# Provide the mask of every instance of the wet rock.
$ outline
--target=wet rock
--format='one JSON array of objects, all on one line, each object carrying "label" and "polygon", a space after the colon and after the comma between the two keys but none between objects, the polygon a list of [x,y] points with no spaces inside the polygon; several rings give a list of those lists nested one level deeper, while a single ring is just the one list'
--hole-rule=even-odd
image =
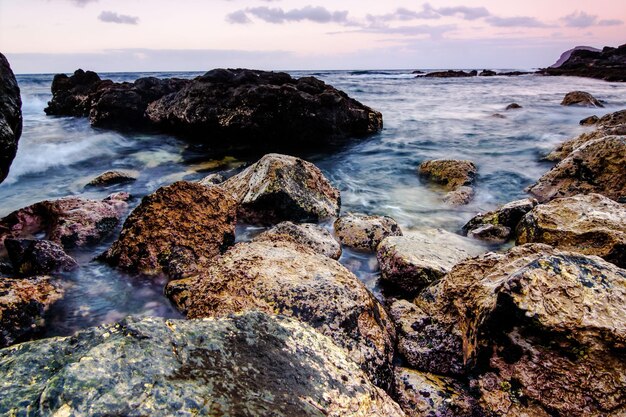
[{"label": "wet rock", "polygon": [[[0,277],[0,347],[4,347],[27,340],[37,335],[45,325],[44,314],[52,304],[63,297],[64,291],[58,282],[47,276],[30,278],[8,278]],[[2,378],[6,383],[13,378]],[[7,407],[0,407],[3,411]],[[6,398],[3,394],[0,398]],[[6,376],[6,373],[1,373]]]},{"label": "wet rock", "polygon": [[102,81],[98,74],[92,71],[84,71],[78,68],[71,77],[64,74],[58,74],[54,76],[52,83],[51,90],[53,97],[44,110],[47,115],[77,116],[84,117],[88,115],[92,104],[90,95],[94,93],[101,87],[112,84],[111,80]]},{"label": "wet rock", "polygon": [[494,76],[498,74],[495,71],[491,70],[485,70],[487,69],[483,70],[477,75],[482,76]]},{"label": "wet rock", "polygon": [[45,240],[19,239],[14,239],[6,238],[4,243],[15,274],[22,276],[29,276],[53,274],[72,271],[78,268],[78,263],[71,257],[65,253],[63,249],[59,244]]},{"label": "wet rock", "polygon": [[546,245],[531,244],[515,247],[503,254],[490,253],[458,263],[443,279],[420,294],[413,304],[402,300],[391,306],[391,316],[398,321],[399,337],[398,349],[412,366],[424,371],[469,375],[481,406],[498,416],[544,415],[594,416],[619,415],[626,411],[623,388],[626,382],[626,362],[623,355],[626,320],[623,304],[626,300],[626,271],[597,257],[558,250]]},{"label": "wet rock", "polygon": [[609,113],[601,117],[598,121],[598,125],[602,127],[615,127],[620,126],[626,124],[626,108],[612,113]]},{"label": "wet rock", "polygon": [[626,207],[609,199],[597,194],[589,194],[557,199],[545,204],[537,206],[522,219],[518,227],[517,238],[517,244],[532,243],[545,243],[566,250],[574,251],[589,255],[595,255],[626,269]]},{"label": "wet rock", "polygon": [[334,259],[339,259],[342,252],[339,242],[324,228],[315,224],[295,224],[291,222],[282,222],[255,237],[253,241],[267,241],[269,242],[283,240],[289,241],[306,246],[316,252]]},{"label": "wet rock", "polygon": [[477,168],[473,162],[465,160],[444,160],[440,159],[426,161],[421,164],[418,169],[418,174],[423,178],[429,181],[442,186],[446,191],[453,191],[462,186],[468,186],[472,184],[477,173]]},{"label": "wet rock", "polygon": [[180,181],[159,189],[154,193],[146,196],[125,222],[119,237],[101,258],[108,263],[129,271],[152,275],[175,271],[174,276],[184,274],[186,269],[193,270],[197,264],[203,264],[227,249],[234,241],[236,218],[236,202],[230,195],[218,187],[206,187],[196,183]]},{"label": "wet rock", "polygon": [[428,230],[406,232],[404,236],[389,237],[383,240],[378,247],[377,256],[381,272],[381,280],[396,287],[401,290],[403,296],[413,296],[426,286],[440,279],[458,262],[468,257],[476,255],[485,251],[483,247],[467,239],[452,233],[439,229],[426,229]]},{"label": "wet rock", "polygon": [[506,110],[513,110],[522,108],[522,106],[516,103],[512,103],[508,105],[507,105],[505,109]]},{"label": "wet rock", "polygon": [[568,156],[572,151],[593,140],[600,139],[609,136],[617,135],[618,136],[626,136],[626,123],[614,126],[600,126],[595,130],[590,132],[586,132],[574,138],[567,140],[558,146],[544,158],[545,160],[557,162],[562,160]]},{"label": "wet rock", "polygon": [[0,53],[0,184],[8,176],[9,169],[17,151],[18,142],[20,138],[22,130],[22,119],[20,90],[14,75],[8,62],[5,56]]},{"label": "wet rock", "polygon": [[579,124],[583,126],[588,126],[596,124],[599,120],[599,117],[594,115],[587,117],[579,121]]},{"label": "wet rock", "polygon": [[577,194],[598,193],[615,200],[626,195],[626,177],[624,167],[626,163],[626,136],[608,136],[590,141],[578,147],[534,184],[526,190],[541,202],[549,201],[554,198],[572,196]]},{"label": "wet rock", "polygon": [[0,381],[0,409],[14,415],[29,409],[35,415],[76,416],[115,416],[138,415],[160,417],[177,415],[232,416],[374,416],[403,417],[402,411],[382,390],[372,385],[365,374],[329,339],[296,320],[254,312],[220,319],[194,320],[167,320],[160,318],[127,318],[118,323],[84,330],[70,337],[52,338],[15,346],[0,351],[0,374],[7,376]]},{"label": "wet rock", "polygon": [[452,78],[467,77],[476,76],[478,72],[474,71],[467,72],[463,71],[448,70],[446,71],[440,71],[427,73],[422,77],[443,78]]},{"label": "wet rock", "polygon": [[389,236],[401,236],[402,232],[396,221],[390,217],[386,216],[373,216],[357,213],[349,213],[335,220],[334,225],[335,234],[343,245],[358,250],[375,252],[380,242],[385,238]]},{"label": "wet rock", "polygon": [[233,194],[238,203],[238,218],[243,222],[255,224],[274,224],[284,221],[305,222],[309,221],[314,222],[324,219],[337,216],[340,208],[340,198],[339,191],[333,187],[316,166],[299,158],[278,154],[267,154],[254,164],[220,184],[223,189]]},{"label": "wet rock", "polygon": [[[127,201],[130,196],[126,193],[115,193],[102,200],[93,200],[76,197],[69,197],[56,200],[46,200],[15,211],[0,220],[0,242],[4,242],[5,238],[32,238],[39,234],[43,234],[45,240],[49,240],[62,245],[65,250],[96,243],[100,241],[114,230],[128,206]],[[4,243],[0,243],[0,252],[5,252]]]},{"label": "wet rock", "polygon": [[489,242],[494,243],[503,243],[513,237],[511,232],[515,230],[521,218],[538,204],[536,199],[530,198],[511,202],[495,210],[482,214],[478,214],[465,224],[462,229],[464,235]]},{"label": "wet rock", "polygon": [[443,200],[446,204],[453,206],[459,206],[468,204],[473,198],[475,194],[473,187],[467,186],[462,186],[454,190],[449,192],[444,195]]},{"label": "wet rock", "polygon": [[580,49],[571,51],[566,51],[564,59],[559,59],[558,66],[544,69],[539,72],[548,75],[559,75],[588,77],[606,80],[607,81],[626,81],[626,43],[616,48],[605,46],[601,51],[594,48],[582,47],[587,49]]},{"label": "wet rock", "polygon": [[[191,285],[187,291],[186,304],[180,306],[189,318],[225,316],[235,312],[257,310],[294,317],[306,323],[331,338],[348,352],[348,356],[364,369],[376,385],[387,389],[392,380],[391,365],[395,335],[394,330],[383,307],[367,289],[362,282],[338,262],[301,245],[286,241],[258,241],[238,243],[189,281]],[[168,286],[180,284],[173,280]],[[183,293],[179,285],[177,294]]]},{"label": "wet rock", "polygon": [[595,107],[604,107],[598,100],[589,93],[581,91],[574,91],[566,94],[564,98],[561,103],[561,105],[567,106],[578,105],[576,106]]},{"label": "wet rock", "polygon": [[493,118],[501,119],[505,119],[508,118],[504,115],[499,113],[495,113],[490,116]]},{"label": "wet rock", "polygon": [[136,181],[139,175],[138,171],[122,170],[113,170],[111,171],[107,171],[99,175],[88,183],[87,186],[102,187],[116,184],[132,182]]}]

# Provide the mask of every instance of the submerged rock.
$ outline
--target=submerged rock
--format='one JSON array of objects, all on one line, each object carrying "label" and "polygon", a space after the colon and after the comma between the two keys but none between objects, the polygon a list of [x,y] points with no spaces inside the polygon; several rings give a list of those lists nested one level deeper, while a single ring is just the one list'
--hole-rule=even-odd
[{"label": "submerged rock", "polygon": [[255,237],[253,241],[267,241],[271,242],[284,240],[289,241],[306,246],[318,253],[329,257],[333,259],[339,259],[342,252],[339,242],[332,236],[328,230],[316,224],[295,224],[291,222],[282,222]]},{"label": "submerged rock", "polygon": [[475,193],[474,188],[469,186],[462,186],[454,190],[449,192],[444,195],[443,201],[447,204],[453,206],[459,206],[468,204],[474,197]]},{"label": "submerged rock", "polygon": [[578,105],[576,106],[595,107],[604,107],[598,100],[589,93],[582,91],[574,91],[566,94],[563,100],[562,99],[561,105],[567,106]]},{"label": "submerged rock", "polygon": [[[44,315],[51,305],[63,297],[64,291],[62,287],[58,282],[47,276],[42,276],[31,278],[8,278],[0,277],[0,348],[27,340],[36,335],[45,326]],[[6,383],[13,381],[12,377],[7,378],[8,373],[0,372],[6,378],[0,378]],[[0,405],[5,398],[0,388]],[[6,411],[8,407],[0,406],[0,409]]]},{"label": "submerged rock", "polygon": [[335,220],[334,225],[335,233],[343,245],[354,249],[374,252],[382,240],[389,236],[401,236],[402,232],[396,221],[390,217],[386,216],[374,216],[357,213],[349,213]]},{"label": "submerged rock", "polygon": [[125,183],[132,182],[136,181],[139,175],[138,171],[122,170],[113,170],[111,171],[107,171],[99,175],[88,183],[87,186],[92,186],[96,187],[107,186],[115,184]]},{"label": "submerged rock", "polygon": [[340,195],[338,190],[332,186],[316,166],[299,158],[278,154],[267,154],[254,164],[220,184],[221,188],[233,194],[238,203],[238,218],[243,222],[255,224],[274,224],[284,221],[304,222],[309,221],[316,222],[323,219],[337,216],[340,208]]},{"label": "submerged rock", "polygon": [[515,201],[508,203],[496,210],[477,215],[468,221],[462,228],[463,234],[471,237],[493,243],[503,243],[513,237],[513,233],[522,217],[537,205],[537,200],[530,198]]},{"label": "submerged rock", "polygon": [[514,110],[522,108],[522,106],[516,103],[512,103],[508,105],[507,105],[505,109],[506,110]]},{"label": "submerged rock", "polygon": [[236,218],[236,202],[231,196],[219,187],[206,187],[196,183],[180,181],[161,188],[146,197],[127,219],[119,237],[101,258],[108,263],[129,271],[152,275],[164,273],[173,277],[178,277],[186,271],[193,271],[197,264],[203,264],[227,249],[234,241]]},{"label": "submerged rock", "polygon": [[118,323],[84,330],[70,337],[48,339],[18,345],[0,351],[0,374],[7,377],[0,379],[0,408],[11,415],[28,409],[32,415],[79,416],[115,416],[138,415],[154,417],[180,415],[223,416],[347,416],[354,417],[377,416],[403,417],[402,411],[382,390],[372,385],[365,374],[329,339],[295,320],[256,312],[227,318],[200,320],[167,320],[159,318],[127,318]]},{"label": "submerged rock", "polygon": [[462,186],[468,186],[472,184],[477,173],[477,169],[473,162],[465,160],[443,160],[439,159],[426,161],[421,164],[418,169],[418,174],[429,181],[441,185],[446,191],[453,191]]},{"label": "submerged rock", "polygon": [[22,118],[20,89],[6,57],[0,53],[0,184],[8,176],[9,169],[16,154],[18,144],[22,131]]},{"label": "submerged rock", "polygon": [[47,240],[15,239],[7,238],[4,242],[14,273],[20,276],[29,276],[53,274],[72,271],[78,268],[78,264],[73,258],[66,254],[61,246],[56,243]]},{"label": "submerged rock", "polygon": [[225,316],[237,312],[255,310],[295,317],[331,338],[348,352],[348,356],[364,369],[376,385],[387,389],[390,385],[395,333],[384,309],[359,279],[339,263],[304,246],[286,241],[258,241],[238,243],[195,276],[187,278],[188,290],[180,286],[180,282],[172,281],[165,290],[170,293],[170,286],[177,285],[175,299],[183,302],[179,309],[187,312],[187,318]]}]

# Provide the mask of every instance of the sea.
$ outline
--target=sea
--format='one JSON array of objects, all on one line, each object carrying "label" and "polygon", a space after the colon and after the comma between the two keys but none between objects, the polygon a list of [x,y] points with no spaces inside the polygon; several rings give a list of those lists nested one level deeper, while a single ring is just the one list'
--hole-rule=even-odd
[{"label": "sea", "polygon": [[[579,125],[579,120],[592,115],[600,115],[626,108],[626,88],[625,84],[575,77],[548,77],[536,75],[453,78],[418,78],[409,70],[373,71],[287,71],[294,77],[315,76],[383,114],[384,128],[378,134],[351,141],[339,149],[310,151],[300,156],[317,165],[341,193],[342,211],[392,216],[405,231],[438,228],[457,233],[464,223],[476,214],[526,196],[524,189],[553,166],[541,158],[559,143],[590,129]],[[199,180],[219,167],[233,171],[255,161],[251,156],[215,154],[203,147],[169,135],[126,132],[92,128],[86,118],[46,116],[43,110],[50,99],[53,74],[16,75],[21,90],[24,127],[17,154],[7,179],[0,186],[0,218],[20,208],[42,200],[73,196],[100,199],[113,192],[126,191],[132,195],[131,208],[139,204],[142,198],[160,187],[179,180]],[[70,253],[81,265],[79,271],[63,278],[67,295],[48,312],[47,336],[71,334],[81,328],[117,321],[127,315],[181,317],[163,294],[164,281],[124,273],[94,260],[116,239],[114,235],[98,245]],[[420,180],[416,169],[422,161],[435,158],[471,159],[478,167],[474,200],[466,206],[451,207],[442,202],[442,193]],[[378,267],[374,255],[345,250],[340,261],[350,269],[380,298]],[[101,189],[85,187],[87,181],[110,169],[131,169],[141,172],[136,182]],[[565,94],[575,90],[587,91],[603,102],[604,108],[567,107],[559,105]],[[143,76],[193,78],[203,72],[160,72],[156,73],[101,73],[100,77],[119,81],[132,81]],[[258,227],[238,224],[236,240],[245,240],[262,230]],[[522,109],[505,111],[506,106],[515,101]]]}]

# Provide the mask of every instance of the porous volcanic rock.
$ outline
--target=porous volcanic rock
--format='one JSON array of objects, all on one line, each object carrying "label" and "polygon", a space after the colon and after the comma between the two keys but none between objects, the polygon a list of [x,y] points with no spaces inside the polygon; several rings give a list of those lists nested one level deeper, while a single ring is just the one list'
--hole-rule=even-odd
[{"label": "porous volcanic rock", "polygon": [[[45,326],[44,314],[52,304],[63,297],[64,291],[59,282],[47,276],[29,278],[8,278],[0,277],[0,348],[27,340],[35,336]],[[2,378],[6,383],[13,378]],[[4,396],[0,391],[0,403]],[[1,410],[7,410],[3,406]]]},{"label": "porous volcanic rock", "polygon": [[267,154],[258,161],[240,173],[231,177],[219,185],[223,189],[234,195],[238,203],[238,218],[243,222],[255,224],[274,224],[284,221],[305,222],[309,221],[314,222],[324,219],[337,216],[340,208],[340,195],[338,190],[332,186],[316,166],[299,158],[280,154]]},{"label": "porous volcanic rock", "polygon": [[554,68],[547,68],[540,71],[541,73],[549,75],[559,75],[588,77],[606,80],[607,81],[626,81],[626,43],[616,48],[606,46],[601,51],[595,50],[573,50],[564,62],[558,62],[558,67]]},{"label": "porous volcanic rock", "polygon": [[429,181],[442,186],[446,191],[453,191],[462,186],[468,186],[472,184],[477,173],[477,168],[473,162],[465,160],[447,160],[440,159],[436,160],[429,160],[422,163],[418,169],[418,174],[423,178]]},{"label": "porous volcanic rock", "polygon": [[0,53],[0,184],[7,177],[11,164],[16,154],[18,144],[22,131],[22,119],[20,90],[14,75],[8,62],[5,56]]},{"label": "porous volcanic rock", "polygon": [[343,245],[358,250],[375,252],[380,242],[385,238],[389,236],[401,236],[402,232],[396,221],[390,217],[386,216],[375,216],[358,213],[349,213],[337,219],[334,223],[334,227],[335,233]]},{"label": "porous volcanic rock", "polygon": [[218,187],[206,187],[196,183],[180,181],[161,188],[144,198],[138,207],[134,209],[124,224],[120,236],[101,257],[105,262],[123,269],[148,275],[158,275],[162,273],[176,278],[207,262],[224,251],[234,243],[236,218],[236,202],[228,193]]},{"label": "porous volcanic rock", "polygon": [[574,91],[566,94],[562,100],[561,105],[568,106],[577,105],[575,106],[596,107],[604,107],[599,101],[588,92],[580,91]]},{"label": "porous volcanic rock", "polygon": [[536,199],[528,198],[510,202],[495,210],[482,214],[478,214],[467,222],[462,229],[464,235],[489,242],[494,243],[504,243],[512,237],[512,233],[516,228],[521,218],[538,204]]},{"label": "porous volcanic rock", "polygon": [[605,136],[605,137],[589,141],[575,149],[564,159],[543,176],[533,185],[526,190],[541,202],[549,201],[554,198],[572,196],[577,194],[598,193],[615,200],[626,196],[626,142],[626,136]]},{"label": "porous volcanic rock", "polygon": [[[348,356],[363,368],[375,384],[386,389],[390,386],[392,378],[391,363],[394,351],[395,331],[383,307],[358,278],[336,261],[313,251],[307,247],[286,241],[257,241],[238,243],[195,276],[186,278],[188,289],[185,297],[173,297],[189,318],[224,316],[237,312],[255,310],[295,317],[331,338],[348,352]],[[177,284],[179,296],[184,289],[175,281],[171,281],[165,292],[171,293],[169,287]]]},{"label": "porous volcanic rock", "polygon": [[556,199],[548,203],[537,206],[522,218],[518,226],[517,237],[517,244],[532,243],[545,243],[566,250],[574,251],[589,255],[595,255],[626,269],[626,207],[598,194],[590,194]]},{"label": "porous volcanic rock", "polygon": [[17,239],[6,238],[4,242],[14,273],[20,276],[29,276],[55,274],[59,273],[72,271],[78,268],[78,263],[71,257],[65,253],[62,247],[58,244],[47,240]]},{"label": "porous volcanic rock", "polygon": [[140,173],[136,171],[126,170],[110,170],[112,171],[107,171],[99,175],[90,181],[86,186],[95,187],[103,187],[111,185],[132,182],[136,181]]},{"label": "porous volcanic rock", "polygon": [[127,318],[118,323],[81,331],[70,337],[57,337],[23,344],[0,350],[0,373],[6,377],[0,380],[0,409],[11,415],[26,411],[35,416],[126,416],[135,415],[161,417],[177,415],[226,416],[273,416],[280,417],[303,416],[356,417],[377,416],[404,417],[403,411],[383,391],[370,383],[364,373],[329,339],[296,320],[254,312],[220,319],[192,320],[167,320],[160,318]]},{"label": "porous volcanic rock", "polygon": [[341,246],[328,230],[321,226],[314,224],[297,224],[290,222],[282,222],[253,238],[254,241],[272,241],[285,240],[304,245],[310,248],[316,252],[334,259],[339,259],[342,253]]}]

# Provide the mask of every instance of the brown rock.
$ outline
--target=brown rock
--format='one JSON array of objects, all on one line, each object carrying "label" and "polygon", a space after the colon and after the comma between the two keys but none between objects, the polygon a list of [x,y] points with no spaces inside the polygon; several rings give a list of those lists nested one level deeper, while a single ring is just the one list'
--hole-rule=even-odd
[{"label": "brown rock", "polygon": [[473,162],[465,160],[430,160],[422,163],[418,169],[418,174],[422,177],[429,181],[442,186],[446,191],[453,191],[462,186],[466,186],[472,184],[477,173],[477,169]]},{"label": "brown rock", "polygon": [[78,268],[78,263],[71,257],[64,252],[62,247],[54,242],[43,240],[19,239],[13,239],[7,238],[4,242],[10,260],[12,264],[14,273],[20,276],[31,276],[53,274],[72,271]]},{"label": "brown rock", "polygon": [[291,222],[282,222],[277,225],[255,237],[253,241],[270,241],[268,242],[283,240],[289,241],[306,246],[318,253],[329,257],[333,259],[339,259],[342,252],[339,242],[332,236],[328,230],[316,224],[295,224]]},{"label": "brown rock", "polygon": [[349,213],[335,220],[334,227],[335,233],[343,245],[358,250],[374,252],[382,240],[389,236],[401,236],[402,232],[396,221],[390,217],[386,216],[373,216],[357,213]]},{"label": "brown rock", "polygon": [[116,184],[132,182],[137,180],[139,174],[137,171],[123,170],[115,170],[111,171],[107,171],[101,174],[89,182],[86,186],[106,186]]},{"label": "brown rock", "polygon": [[590,94],[586,92],[580,91],[574,91],[566,94],[563,100],[562,99],[561,105],[568,106],[576,105],[580,106],[591,107],[604,107],[601,103]]},{"label": "brown rock", "polygon": [[597,124],[597,123],[599,120],[598,116],[593,115],[588,117],[587,117],[579,121],[579,124],[583,126],[588,126]]},{"label": "brown rock", "polygon": [[493,243],[503,243],[511,238],[511,232],[515,230],[522,217],[538,204],[535,199],[530,198],[515,201],[508,203],[496,210],[482,214],[478,214],[462,227],[463,235]]},{"label": "brown rock", "polygon": [[462,186],[453,191],[447,192],[442,200],[447,204],[453,206],[459,206],[468,204],[473,198],[475,193],[473,187],[466,186]]},{"label": "brown rock", "polygon": [[120,236],[106,252],[102,255],[102,259],[111,264],[130,271],[151,275],[164,273],[175,276],[184,275],[186,269],[190,270],[218,255],[234,242],[236,218],[236,202],[230,195],[218,187],[207,187],[194,183],[180,181],[161,188],[153,194],[146,196],[125,222]]}]

